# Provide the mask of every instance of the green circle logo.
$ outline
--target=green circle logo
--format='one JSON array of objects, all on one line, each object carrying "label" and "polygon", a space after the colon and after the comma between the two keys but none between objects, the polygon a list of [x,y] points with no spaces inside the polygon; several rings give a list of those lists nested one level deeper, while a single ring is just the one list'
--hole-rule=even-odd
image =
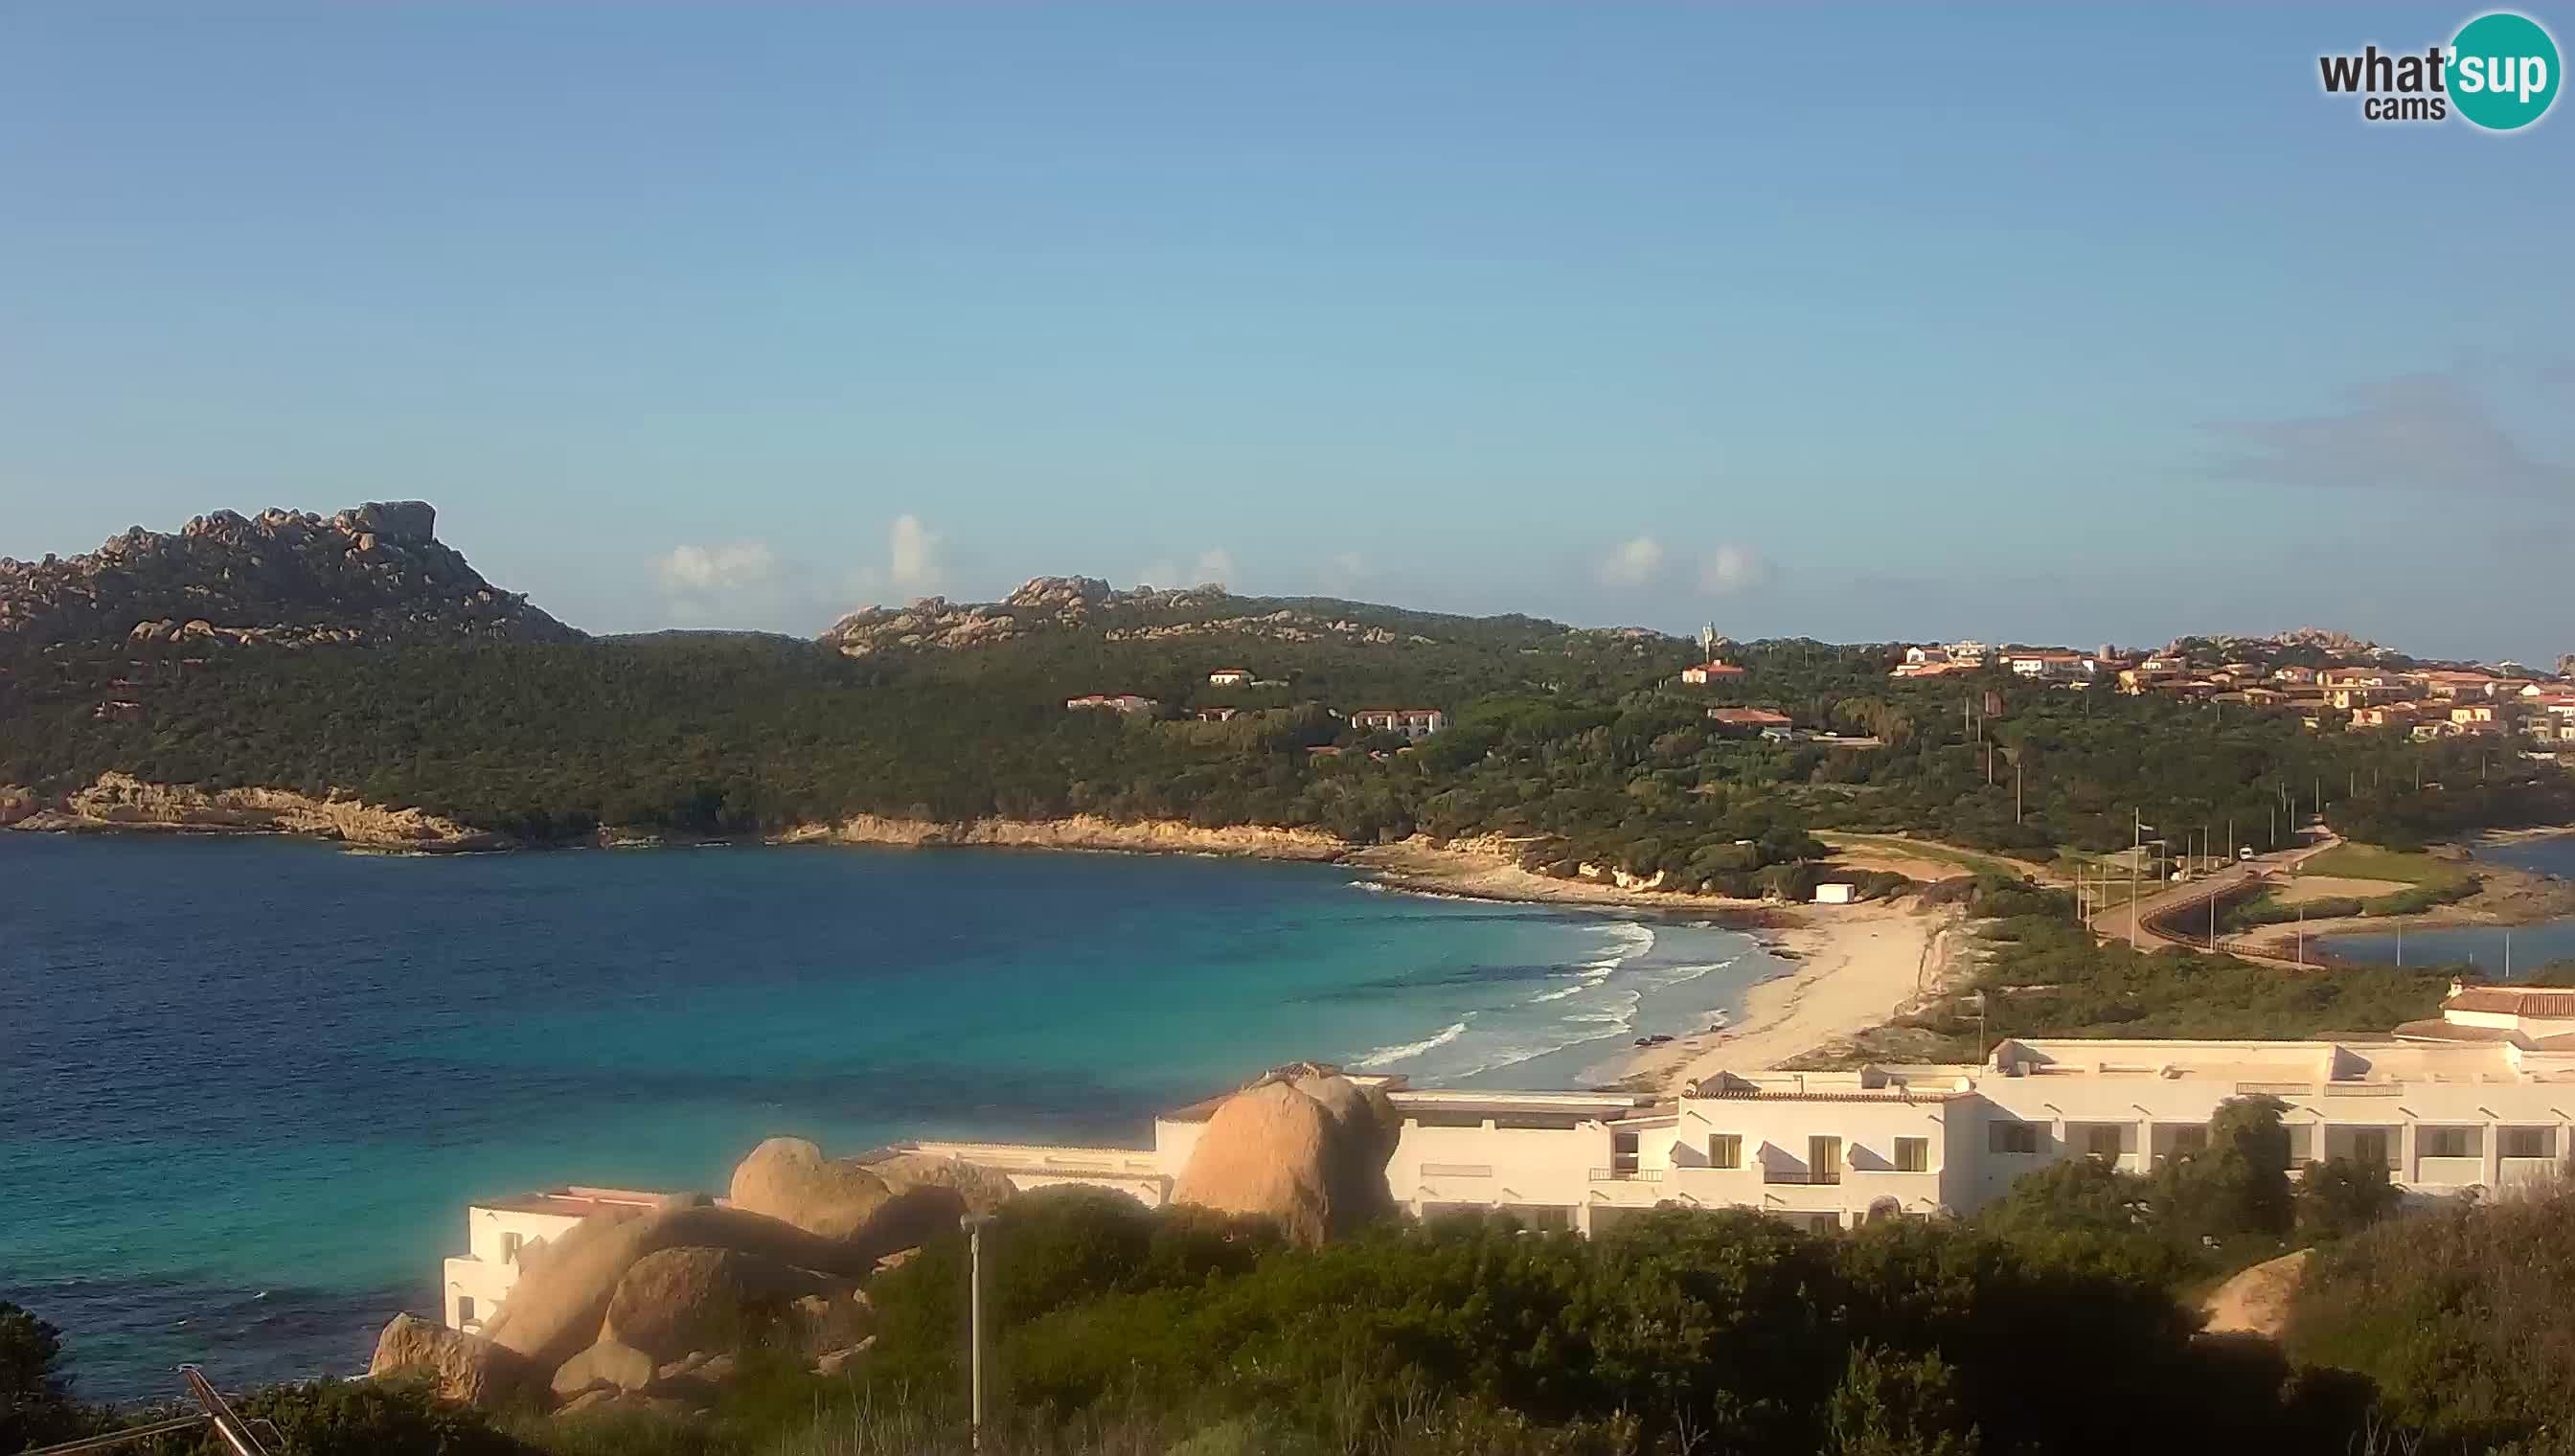
[{"label": "green circle logo", "polygon": [[2516,130],[2538,120],[2549,108],[2559,88],[2561,67],[2556,43],[2538,22],[2516,13],[2498,12],[2476,17],[2457,33],[2450,50],[2446,82],[2452,103],[2465,119],[2484,129]]}]

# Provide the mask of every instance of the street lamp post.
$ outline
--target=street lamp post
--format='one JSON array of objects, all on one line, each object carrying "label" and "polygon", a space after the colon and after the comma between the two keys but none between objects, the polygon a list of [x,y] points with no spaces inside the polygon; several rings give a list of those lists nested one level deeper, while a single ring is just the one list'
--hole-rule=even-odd
[{"label": "street lamp post", "polygon": [[973,1449],[981,1451],[986,1409],[985,1392],[982,1253],[984,1231],[993,1221],[993,1214],[970,1212],[961,1216],[960,1225],[968,1235],[970,1260],[970,1293],[969,1306],[971,1383],[970,1406],[970,1441]]}]

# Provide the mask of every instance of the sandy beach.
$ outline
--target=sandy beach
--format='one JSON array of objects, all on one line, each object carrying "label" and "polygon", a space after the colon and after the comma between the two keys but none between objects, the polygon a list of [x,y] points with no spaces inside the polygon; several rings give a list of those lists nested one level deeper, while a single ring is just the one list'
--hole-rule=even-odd
[{"label": "sandy beach", "polygon": [[1953,907],[1927,907],[1909,897],[1890,902],[1797,909],[1795,924],[1763,933],[1765,940],[1793,959],[1794,971],[1751,987],[1738,1025],[1640,1050],[1627,1067],[1628,1084],[1658,1091],[1677,1091],[1682,1083],[1723,1070],[1749,1072],[1764,1069],[1881,1024],[1916,999],[1936,989],[1947,974],[1962,935],[1960,912]]},{"label": "sandy beach", "polygon": [[1678,892],[1587,880],[1553,878],[1521,868],[1501,841],[1467,841],[1435,846],[1418,839],[1354,849],[1342,861],[1371,873],[1392,888],[1524,902],[1629,906],[1720,915],[1729,926],[1746,927],[1794,921],[1776,918],[1784,908],[1773,901]]}]

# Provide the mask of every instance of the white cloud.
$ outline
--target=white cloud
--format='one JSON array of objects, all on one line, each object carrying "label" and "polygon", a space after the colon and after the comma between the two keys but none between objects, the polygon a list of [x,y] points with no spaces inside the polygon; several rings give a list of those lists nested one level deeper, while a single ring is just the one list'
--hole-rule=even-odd
[{"label": "white cloud", "polygon": [[1641,587],[1651,582],[1661,571],[1666,553],[1662,545],[1650,536],[1641,535],[1617,546],[1597,567],[1597,577],[1604,586],[1626,588]]},{"label": "white cloud", "polygon": [[1720,545],[1707,555],[1701,564],[1699,586],[1702,593],[1713,595],[1729,595],[1759,586],[1769,575],[1768,563],[1750,547],[1729,543]]},{"label": "white cloud", "polygon": [[939,583],[942,573],[936,557],[941,538],[929,531],[917,516],[907,514],[896,518],[889,531],[890,580],[896,588],[914,595],[926,594]]},{"label": "white cloud", "polygon": [[741,542],[710,547],[683,544],[658,562],[659,575],[666,590],[678,594],[702,595],[735,593],[767,582],[778,572],[778,558],[765,542]]},{"label": "white cloud", "polygon": [[1138,585],[1159,590],[1175,590],[1210,584],[1230,587],[1237,573],[1237,564],[1230,551],[1222,548],[1211,548],[1200,553],[1185,575],[1182,566],[1172,557],[1157,558],[1139,571],[1135,579]]}]

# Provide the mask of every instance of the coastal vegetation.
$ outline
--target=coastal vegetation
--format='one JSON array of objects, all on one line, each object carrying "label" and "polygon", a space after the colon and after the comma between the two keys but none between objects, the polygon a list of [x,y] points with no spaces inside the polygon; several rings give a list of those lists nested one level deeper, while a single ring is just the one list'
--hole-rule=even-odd
[{"label": "coastal vegetation", "polygon": [[[2558,1188],[2501,1204],[2397,1215],[2382,1175],[2328,1166],[2291,1179],[2277,1103],[2250,1097],[2223,1108],[2206,1150],[2141,1177],[2080,1160],[2034,1175],[1973,1221],[1889,1220],[1839,1234],[1813,1234],[1750,1212],[1654,1211],[1592,1238],[1527,1230],[1500,1213],[1398,1223],[1318,1248],[1291,1247],[1265,1225],[1068,1189],[1013,1201],[988,1233],[989,1451],[1216,1456],[1732,1453],[2162,1452],[2180,1448],[2538,1453],[2563,1451],[2575,1197]],[[874,1284],[880,1331],[871,1354],[834,1377],[756,1359],[708,1416],[475,1414],[399,1384],[323,1383],[252,1392],[245,1413],[275,1422],[287,1450],[317,1456],[572,1456],[595,1452],[762,1456],[963,1450],[965,1251],[950,1233]],[[0,1411],[48,1410],[52,1425],[9,1427],[17,1443],[144,1418],[83,1409],[69,1398],[42,1322],[0,1304]],[[2219,1275],[2305,1247],[2318,1249],[2290,1306],[2286,1338],[2199,1335],[2194,1292]],[[210,1437],[169,1437],[147,1452],[212,1456]]]},{"label": "coastal vegetation", "polygon": [[[1746,676],[1711,688],[1676,681],[1696,649],[1653,633],[1573,631],[1525,618],[1457,619],[1349,604],[1183,594],[958,650],[877,649],[853,658],[822,644],[738,634],[563,642],[222,651],[149,642],[56,646],[0,665],[0,780],[59,795],[112,770],[153,782],[279,787],[425,810],[534,844],[586,841],[602,829],[710,837],[770,834],[865,814],[947,822],[1074,816],[1319,830],[1347,843],[1483,838],[1545,873],[1626,871],[1676,889],[1800,897],[1832,850],[1813,831],[1917,835],[1977,852],[2039,859],[2126,849],[2145,821],[2170,843],[2282,845],[2319,809],[2343,832],[2408,847],[2429,836],[2575,815],[2575,789],[2559,769],[2458,741],[2307,730],[2289,714],[1983,678],[1889,681],[1893,649],[1785,641],[1726,648]],[[1353,710],[1414,705],[1442,710],[1447,728],[1417,743],[1351,727]],[[1774,708],[1797,726],[1785,739],[1745,734],[1705,716],[1711,706]],[[1067,709],[1069,698],[1132,691],[1161,705],[1153,714]],[[1279,633],[1275,612],[1350,630]],[[1253,684],[1212,687],[1209,673],[1242,663]]]}]

